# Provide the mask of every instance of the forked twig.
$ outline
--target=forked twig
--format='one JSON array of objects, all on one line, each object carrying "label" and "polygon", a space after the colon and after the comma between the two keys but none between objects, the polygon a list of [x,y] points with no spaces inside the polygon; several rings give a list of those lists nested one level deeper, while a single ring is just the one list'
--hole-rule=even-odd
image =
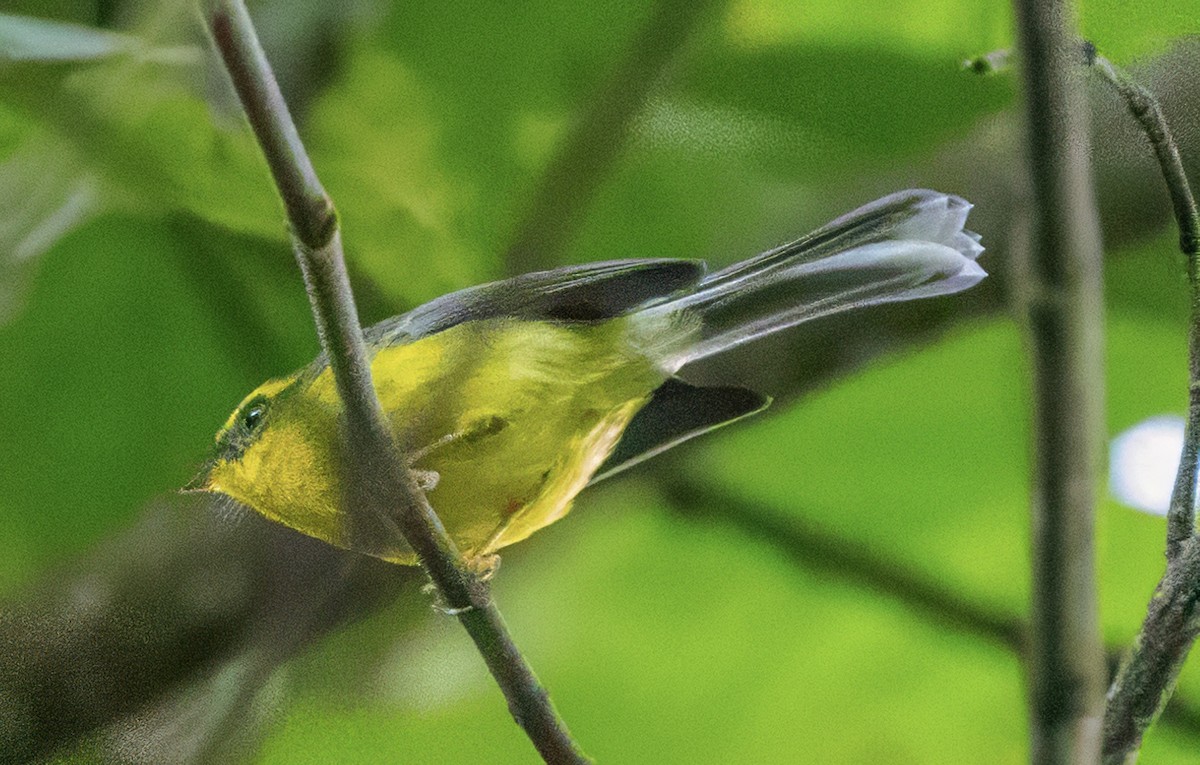
[{"label": "forked twig", "polygon": [[1167,568],[1156,589],[1140,631],[1109,690],[1103,730],[1103,761],[1108,765],[1133,762],[1137,756],[1145,731],[1159,716],[1174,690],[1175,682],[1200,628],[1197,619],[1197,604],[1200,600],[1200,546],[1195,525],[1197,463],[1200,458],[1200,229],[1200,216],[1174,139],[1154,95],[1088,45],[1090,63],[1119,94],[1149,140],[1165,180],[1180,233],[1179,245],[1186,258],[1191,294],[1191,319],[1188,332],[1189,402],[1184,445],[1168,512]]}]

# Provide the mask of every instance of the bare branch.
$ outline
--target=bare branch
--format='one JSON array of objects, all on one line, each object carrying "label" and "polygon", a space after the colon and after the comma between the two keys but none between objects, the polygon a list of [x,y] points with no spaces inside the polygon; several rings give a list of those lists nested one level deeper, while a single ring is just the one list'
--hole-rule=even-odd
[{"label": "bare branch", "polygon": [[1079,57],[1071,6],[1064,0],[1016,0],[1017,36],[1022,57],[1028,155],[1031,184],[1031,246],[1022,289],[1034,378],[1034,415],[1033,582],[1030,669],[1032,763],[1093,763],[1098,758],[1104,672],[1097,613],[1097,594],[1094,571],[1094,496],[1102,419],[1102,257],[1087,141],[1088,129],[1076,61]]},{"label": "bare branch", "polygon": [[1198,462],[1200,458],[1200,273],[1197,256],[1200,251],[1200,219],[1178,148],[1156,98],[1126,73],[1102,56],[1096,55],[1092,65],[1117,91],[1144,132],[1154,151],[1171,199],[1174,215],[1179,231],[1179,249],[1187,257],[1189,282],[1191,286],[1192,320],[1189,329],[1189,405],[1184,448],[1169,508],[1167,549],[1168,559],[1177,556],[1181,545],[1195,533],[1195,495]]},{"label": "bare branch", "polygon": [[1200,219],[1177,145],[1154,95],[1102,56],[1094,56],[1093,65],[1123,99],[1152,146],[1170,196],[1180,235],[1180,249],[1187,258],[1192,305],[1188,339],[1189,363],[1189,407],[1183,448],[1168,514],[1167,569],[1156,590],[1140,632],[1109,691],[1104,724],[1103,748],[1104,762],[1113,765],[1135,761],[1146,729],[1158,718],[1172,694],[1177,679],[1198,632],[1196,609],[1200,594],[1200,544],[1195,521],[1197,463],[1200,458],[1200,246]]},{"label": "bare branch", "polygon": [[485,586],[470,570],[398,454],[374,388],[362,332],[346,272],[336,214],[309,161],[244,6],[239,0],[218,0],[211,15],[211,32],[269,164],[285,205],[293,237],[294,250],[305,279],[317,326],[345,410],[344,433],[359,480],[373,489],[362,494],[368,506],[350,509],[362,520],[373,521],[386,531],[402,537],[416,553],[449,612],[456,614],[473,639],[509,703],[510,711],[547,762],[567,763],[587,762],[555,711],[546,692],[515,645]]}]

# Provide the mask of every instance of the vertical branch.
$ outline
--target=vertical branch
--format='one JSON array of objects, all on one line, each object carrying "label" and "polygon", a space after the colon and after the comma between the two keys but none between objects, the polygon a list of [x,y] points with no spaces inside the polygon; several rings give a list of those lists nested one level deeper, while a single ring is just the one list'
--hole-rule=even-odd
[{"label": "vertical branch", "polygon": [[1035,763],[1092,763],[1098,758],[1104,664],[1098,626],[1093,544],[1094,491],[1102,418],[1102,317],[1101,253],[1088,152],[1087,127],[1075,63],[1078,58],[1071,7],[1066,0],[1016,0],[1017,36],[1022,58],[1032,208],[1030,262],[1026,264],[1025,305],[1034,377],[1034,450],[1032,639],[1030,648],[1031,760]]},{"label": "vertical branch", "polygon": [[344,434],[356,472],[354,477],[368,489],[360,493],[367,506],[348,509],[359,519],[403,537],[416,554],[450,612],[456,614],[469,633],[507,699],[510,710],[547,763],[587,763],[557,715],[545,691],[514,644],[483,582],[471,572],[398,454],[374,388],[363,336],[346,272],[336,212],[312,167],[241,0],[217,0],[211,16],[211,33],[265,155],[286,209],[296,255],[306,284],[319,334],[344,406]]},{"label": "vertical branch", "polygon": [[1097,55],[1092,65],[1122,98],[1148,138],[1160,166],[1170,197],[1179,230],[1180,249],[1186,257],[1191,294],[1191,318],[1188,335],[1189,401],[1185,440],[1168,514],[1167,569],[1159,583],[1138,636],[1109,691],[1103,731],[1103,762],[1113,765],[1135,761],[1146,729],[1159,717],[1173,691],[1178,676],[1200,629],[1196,610],[1200,597],[1200,543],[1195,520],[1197,461],[1200,454],[1200,254],[1200,217],[1176,144],[1154,95],[1105,59]]}]

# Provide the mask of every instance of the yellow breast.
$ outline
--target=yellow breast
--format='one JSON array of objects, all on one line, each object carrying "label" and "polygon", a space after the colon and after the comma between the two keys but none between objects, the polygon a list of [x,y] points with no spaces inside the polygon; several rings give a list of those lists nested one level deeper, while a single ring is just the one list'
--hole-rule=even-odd
[{"label": "yellow breast", "polygon": [[[464,554],[483,555],[522,539],[566,514],[573,500],[614,447],[626,425],[664,379],[665,375],[630,340],[629,319],[620,318],[588,325],[519,321],[507,319],[469,322],[412,343],[378,349],[371,362],[375,385],[399,447],[419,476],[437,480],[426,496]],[[401,563],[415,562],[406,545],[381,549],[376,540],[360,542],[342,535],[341,544]],[[331,373],[326,369],[312,384],[310,394],[335,407],[337,400]],[[311,518],[345,517],[338,508],[309,508],[304,514]],[[313,490],[311,498],[324,503],[339,492]],[[338,535],[326,530],[322,538]],[[298,528],[294,520],[280,519]]]}]

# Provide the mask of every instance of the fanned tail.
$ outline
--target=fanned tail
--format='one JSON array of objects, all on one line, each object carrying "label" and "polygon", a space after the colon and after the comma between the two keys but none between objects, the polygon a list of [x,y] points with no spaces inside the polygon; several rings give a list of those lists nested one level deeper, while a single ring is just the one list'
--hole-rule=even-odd
[{"label": "fanned tail", "polygon": [[670,373],[687,364],[807,320],[857,307],[943,295],[968,289],[987,275],[975,260],[983,250],[978,235],[963,228],[971,205],[959,197],[926,190],[907,190],[884,197],[837,219],[809,235],[709,275],[690,292],[641,309],[638,317],[653,321],[682,315],[700,316],[701,326],[697,339],[686,347],[670,351],[659,363]]}]

